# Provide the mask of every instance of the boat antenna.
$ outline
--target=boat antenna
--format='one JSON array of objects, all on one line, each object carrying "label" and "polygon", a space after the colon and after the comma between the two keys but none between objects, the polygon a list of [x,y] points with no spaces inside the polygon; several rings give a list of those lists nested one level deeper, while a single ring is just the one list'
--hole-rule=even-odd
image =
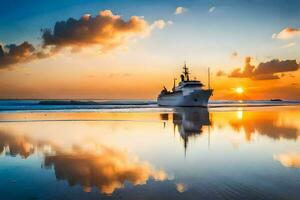
[{"label": "boat antenna", "polygon": [[176,81],[178,79],[174,78],[173,82],[173,86],[172,90],[175,91]]},{"label": "boat antenna", "polygon": [[210,89],[210,68],[208,66],[208,89]]}]

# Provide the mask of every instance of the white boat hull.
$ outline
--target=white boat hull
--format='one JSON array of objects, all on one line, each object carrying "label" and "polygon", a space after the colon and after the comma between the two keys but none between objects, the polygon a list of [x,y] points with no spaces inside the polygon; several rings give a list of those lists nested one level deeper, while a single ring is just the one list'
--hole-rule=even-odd
[{"label": "white boat hull", "polygon": [[211,95],[213,90],[196,90],[188,94],[185,94],[181,92],[177,92],[161,95],[158,97],[157,101],[158,105],[162,106],[187,107],[207,107],[208,103],[208,101]]}]

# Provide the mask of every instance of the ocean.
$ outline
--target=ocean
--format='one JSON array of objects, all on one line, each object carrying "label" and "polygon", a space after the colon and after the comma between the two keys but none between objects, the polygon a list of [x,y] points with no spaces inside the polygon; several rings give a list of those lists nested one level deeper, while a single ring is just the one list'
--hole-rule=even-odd
[{"label": "ocean", "polygon": [[155,101],[141,100],[137,101],[127,100],[54,100],[0,100],[0,199],[7,200],[69,200],[78,200],[121,199],[125,200],[154,199],[197,200],[195,199],[216,200],[264,199],[269,200],[298,200],[300,195],[300,105],[298,101],[211,101],[208,108],[181,108],[159,107]]},{"label": "ocean", "polygon": [[[0,100],[0,112],[6,112],[11,111],[15,112],[30,111],[60,111],[65,110],[66,112],[79,111],[102,112],[108,111],[112,112],[116,111],[118,112],[123,111],[127,112],[132,111],[159,111],[166,110],[168,107],[159,107],[155,100]],[[273,101],[265,100],[246,100],[242,101],[222,100],[213,100],[209,102],[209,108],[217,108],[240,107],[252,107],[275,106],[300,105],[300,101],[294,100]]]}]

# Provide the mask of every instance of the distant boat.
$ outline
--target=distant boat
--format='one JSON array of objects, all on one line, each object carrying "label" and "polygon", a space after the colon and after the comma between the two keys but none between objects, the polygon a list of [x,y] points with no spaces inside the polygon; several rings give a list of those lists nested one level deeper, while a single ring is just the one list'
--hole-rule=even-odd
[{"label": "distant boat", "polygon": [[272,99],[269,101],[284,101],[281,99]]},{"label": "distant boat", "polygon": [[[210,82],[209,84],[209,88],[207,89],[203,89],[204,85],[199,81],[195,79],[196,80],[190,80],[189,75],[190,74],[186,64],[184,64],[183,71],[183,72],[180,77],[181,80],[177,86],[176,85],[176,79],[174,79],[174,83],[172,91],[169,91],[164,87],[157,99],[157,101],[158,105],[163,106],[177,106],[181,107],[186,106],[190,106],[207,107],[208,101],[214,90],[210,89]],[[208,78],[209,80],[209,75]]]}]

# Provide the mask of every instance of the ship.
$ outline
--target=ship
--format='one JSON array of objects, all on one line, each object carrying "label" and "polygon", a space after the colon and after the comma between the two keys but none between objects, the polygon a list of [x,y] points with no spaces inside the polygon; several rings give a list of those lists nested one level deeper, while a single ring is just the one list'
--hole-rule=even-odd
[{"label": "ship", "polygon": [[185,63],[183,67],[183,71],[181,75],[180,76],[180,81],[178,85],[176,87],[176,78],[174,79],[172,91],[168,91],[165,86],[163,88],[159,95],[158,94],[157,102],[159,106],[184,107],[207,107],[209,98],[211,97],[213,93],[213,89],[210,89],[210,74],[208,69],[208,89],[204,89],[204,85],[201,81],[194,79],[195,80],[190,80],[190,73],[186,63]]}]

